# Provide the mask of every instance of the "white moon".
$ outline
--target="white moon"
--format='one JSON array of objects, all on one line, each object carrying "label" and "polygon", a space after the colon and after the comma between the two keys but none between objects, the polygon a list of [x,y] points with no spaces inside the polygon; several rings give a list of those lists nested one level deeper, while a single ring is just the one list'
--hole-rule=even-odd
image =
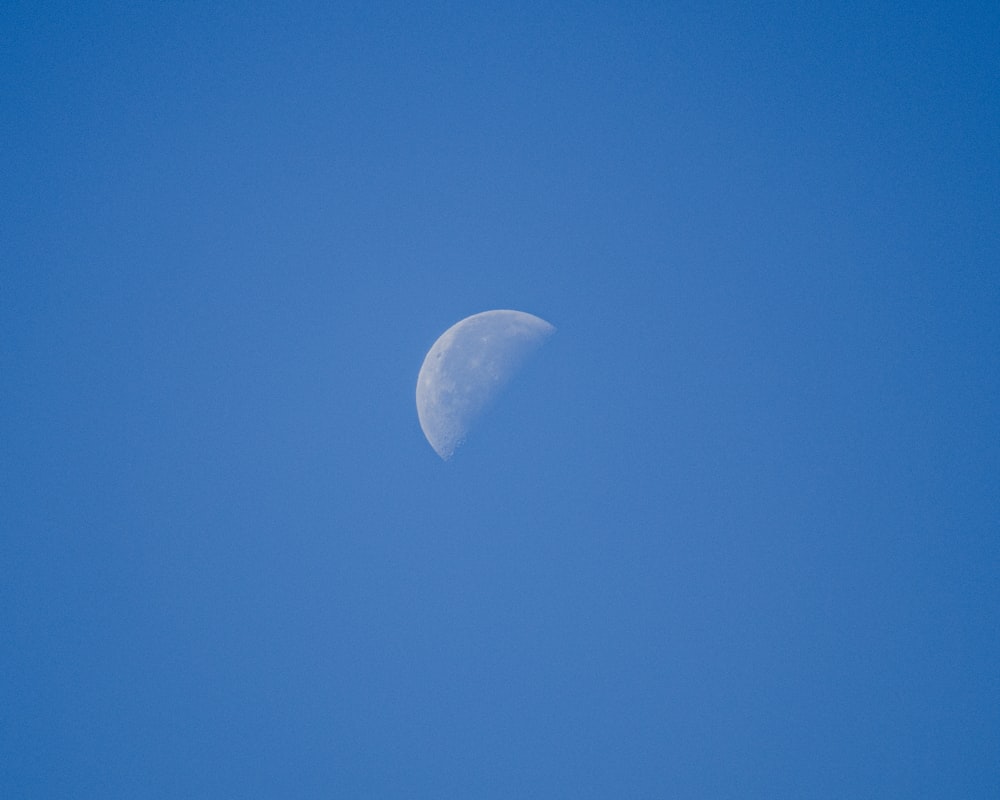
[{"label": "white moon", "polygon": [[441,458],[447,460],[463,441],[472,423],[516,372],[526,357],[539,347],[555,330],[554,326],[534,315],[514,310],[492,310],[470,316],[455,324],[439,337],[425,357],[417,379],[416,402],[420,425],[428,441]]}]

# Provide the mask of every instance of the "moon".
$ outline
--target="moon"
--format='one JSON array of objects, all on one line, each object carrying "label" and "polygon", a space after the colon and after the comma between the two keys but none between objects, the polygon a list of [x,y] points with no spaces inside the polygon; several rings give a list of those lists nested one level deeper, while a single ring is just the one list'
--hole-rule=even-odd
[{"label": "moon", "polygon": [[427,353],[418,376],[416,390],[416,406],[421,427],[429,443],[442,459],[448,460],[462,443],[475,420],[510,380],[529,355],[540,347],[555,330],[554,326],[537,316],[516,310],[491,310],[472,315],[455,324],[440,336]]}]

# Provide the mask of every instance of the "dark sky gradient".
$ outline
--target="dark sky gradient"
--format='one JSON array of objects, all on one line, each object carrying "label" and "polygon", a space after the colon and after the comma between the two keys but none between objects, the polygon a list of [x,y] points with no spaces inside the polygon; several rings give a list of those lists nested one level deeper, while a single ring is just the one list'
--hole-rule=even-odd
[{"label": "dark sky gradient", "polygon": [[[1000,784],[1000,6],[980,4],[503,3],[499,4],[283,3],[278,11],[233,4],[6,3],[0,25],[0,797],[9,798],[998,798]],[[467,314],[509,307],[539,315],[559,328],[447,464],[423,440],[413,400],[418,367],[437,336]]]}]

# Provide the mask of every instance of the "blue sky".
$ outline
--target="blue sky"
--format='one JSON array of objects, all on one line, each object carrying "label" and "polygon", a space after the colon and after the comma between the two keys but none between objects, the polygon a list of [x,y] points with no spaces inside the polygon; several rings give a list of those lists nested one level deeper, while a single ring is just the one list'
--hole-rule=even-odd
[{"label": "blue sky", "polygon": [[[10,4],[0,23],[0,494],[0,790],[3,797],[741,797],[996,797],[1000,789],[1000,423],[1000,96],[1000,16],[994,4],[760,5],[730,3],[408,4]],[[413,401],[417,370],[437,336],[464,316],[496,307],[530,311],[559,328],[447,464],[423,440]]]}]

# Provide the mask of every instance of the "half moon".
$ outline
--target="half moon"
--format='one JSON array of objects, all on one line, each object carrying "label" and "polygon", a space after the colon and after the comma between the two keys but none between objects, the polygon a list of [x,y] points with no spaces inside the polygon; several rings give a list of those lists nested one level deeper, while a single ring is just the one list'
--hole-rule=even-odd
[{"label": "half moon", "polygon": [[528,356],[544,343],[555,330],[554,326],[539,317],[517,310],[492,310],[470,316],[455,324],[439,337],[425,357],[417,379],[416,402],[420,425],[428,441],[441,458],[447,460],[464,440],[470,426],[509,381]]}]

